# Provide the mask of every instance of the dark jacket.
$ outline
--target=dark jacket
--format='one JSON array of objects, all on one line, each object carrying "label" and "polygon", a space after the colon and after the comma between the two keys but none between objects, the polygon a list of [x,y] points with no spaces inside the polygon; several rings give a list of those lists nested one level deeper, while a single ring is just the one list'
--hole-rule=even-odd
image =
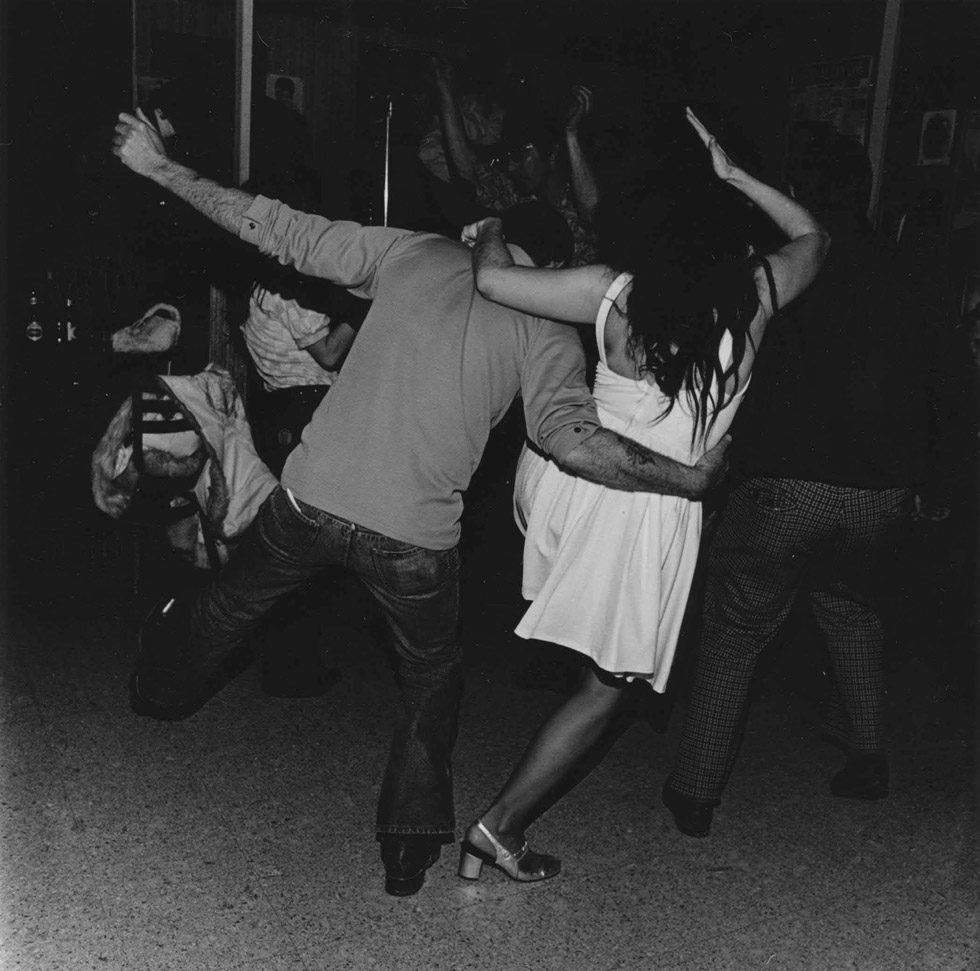
[{"label": "dark jacket", "polygon": [[929,430],[929,414],[926,389],[929,352],[924,323],[893,252],[862,219],[839,213],[821,213],[820,218],[833,237],[829,256],[813,285],[771,321],[756,363],[747,396],[733,426],[735,467],[742,475],[791,478],[865,488],[912,486],[922,479]]}]

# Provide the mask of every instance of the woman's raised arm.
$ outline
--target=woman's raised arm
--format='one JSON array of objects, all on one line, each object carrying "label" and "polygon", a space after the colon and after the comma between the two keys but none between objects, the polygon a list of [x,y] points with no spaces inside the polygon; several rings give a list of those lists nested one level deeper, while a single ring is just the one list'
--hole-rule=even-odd
[{"label": "woman's raised arm", "polygon": [[[811,213],[794,200],[777,189],[759,181],[734,164],[712,135],[688,107],[686,111],[687,118],[709,151],[715,173],[721,179],[740,191],[763,211],[790,238],[786,244],[766,256],[772,270],[779,305],[783,306],[800,294],[815,278],[829,250],[830,237]],[[770,317],[773,311],[767,285],[764,278],[759,290],[765,318]]]},{"label": "woman's raised arm", "polygon": [[463,228],[462,241],[473,248],[473,266],[476,288],[481,295],[490,300],[532,315],[569,323],[591,323],[595,321],[602,299],[616,274],[611,268],[599,264],[563,269],[518,265],[504,239],[501,219],[490,217]]}]

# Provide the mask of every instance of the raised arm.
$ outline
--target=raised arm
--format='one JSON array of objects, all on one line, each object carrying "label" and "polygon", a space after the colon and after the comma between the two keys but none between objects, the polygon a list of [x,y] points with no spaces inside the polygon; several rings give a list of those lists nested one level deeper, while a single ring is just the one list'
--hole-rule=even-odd
[{"label": "raised arm", "polygon": [[170,159],[166,152],[163,140],[142,110],[138,108],[136,117],[127,113],[119,113],[112,150],[127,167],[139,175],[148,178],[186,202],[220,227],[238,235],[242,218],[255,200],[255,196],[236,188],[225,187]]},{"label": "raised arm", "polygon": [[573,198],[580,217],[587,225],[592,225],[599,198],[597,185],[591,164],[581,144],[579,137],[580,126],[591,110],[592,92],[586,87],[577,84],[573,89],[574,102],[566,117],[565,126],[565,141],[569,164],[569,172]]},{"label": "raised arm", "polygon": [[268,255],[306,275],[318,277],[351,289],[359,296],[373,299],[378,265],[395,241],[409,234],[406,230],[383,227],[365,227],[355,222],[335,220],[290,209],[282,203],[219,184],[168,158],[159,134],[142,111],[138,109],[137,116],[120,113],[112,150],[128,168],[165,188],[219,226]]},{"label": "raised arm", "polygon": [[[734,164],[712,135],[688,107],[686,111],[687,119],[708,149],[716,176],[741,192],[764,212],[790,240],[775,252],[765,255],[773,272],[778,303],[782,307],[800,294],[815,278],[829,250],[830,236],[804,207],[777,189],[759,181]],[[760,272],[759,291],[765,317],[771,316],[772,308],[767,285]]]},{"label": "raised arm", "polygon": [[505,243],[502,220],[496,217],[490,217],[463,229],[462,240],[473,248],[473,268],[477,290],[486,298],[532,315],[570,323],[594,323],[603,297],[616,274],[608,267],[598,264],[566,269],[552,269],[517,265]]},{"label": "raised arm", "polygon": [[477,179],[476,168],[476,157],[469,143],[455,97],[451,64],[444,57],[434,57],[433,62],[440,117],[445,141],[450,161],[457,175],[471,183],[475,183]]},{"label": "raised arm", "polygon": [[756,359],[756,353],[775,310],[789,303],[809,286],[817,275],[829,249],[830,236],[806,209],[777,189],[759,181],[734,164],[712,135],[688,107],[686,111],[687,119],[709,151],[715,173],[719,178],[740,191],[766,214],[788,238],[788,242],[774,252],[764,255],[772,273],[777,306],[774,307],[768,279],[763,268],[758,266],[755,272],[755,284],[759,299],[759,309],[748,328],[749,340],[738,368],[738,374],[729,379],[724,394],[729,396],[746,387]]}]

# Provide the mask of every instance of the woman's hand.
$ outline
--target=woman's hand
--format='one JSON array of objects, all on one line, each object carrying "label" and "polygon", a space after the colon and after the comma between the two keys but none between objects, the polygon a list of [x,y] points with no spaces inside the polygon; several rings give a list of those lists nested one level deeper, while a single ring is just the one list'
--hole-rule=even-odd
[{"label": "woman's hand", "polygon": [[498,217],[486,217],[486,218],[468,225],[463,228],[461,235],[461,241],[471,248],[475,246],[482,233],[491,228],[498,228],[502,227],[502,220]]},{"label": "woman's hand", "polygon": [[716,139],[706,128],[688,106],[685,111],[687,119],[709,151],[715,173],[719,178],[725,181],[731,180],[739,171],[738,167],[734,164],[725,151],[721,148]]}]

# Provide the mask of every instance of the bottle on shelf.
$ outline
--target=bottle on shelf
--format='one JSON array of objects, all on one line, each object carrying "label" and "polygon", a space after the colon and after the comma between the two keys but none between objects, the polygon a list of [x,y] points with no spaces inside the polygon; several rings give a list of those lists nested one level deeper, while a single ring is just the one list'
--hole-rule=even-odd
[{"label": "bottle on shelf", "polygon": [[66,295],[63,318],[63,335],[64,339],[63,352],[68,370],[66,378],[73,389],[81,389],[84,364],[82,357],[83,348],[79,341],[76,316],[73,299],[70,295]]},{"label": "bottle on shelf", "polygon": [[44,329],[40,319],[40,303],[36,287],[32,287],[29,294],[28,301],[28,321],[26,325],[25,332],[26,340],[32,344],[39,344],[42,340],[44,336]]},{"label": "bottle on shelf", "polygon": [[65,301],[64,328],[64,335],[65,343],[70,345],[77,342],[77,332],[76,325],[74,321],[74,315],[72,310],[73,304],[72,298],[68,296]]}]

